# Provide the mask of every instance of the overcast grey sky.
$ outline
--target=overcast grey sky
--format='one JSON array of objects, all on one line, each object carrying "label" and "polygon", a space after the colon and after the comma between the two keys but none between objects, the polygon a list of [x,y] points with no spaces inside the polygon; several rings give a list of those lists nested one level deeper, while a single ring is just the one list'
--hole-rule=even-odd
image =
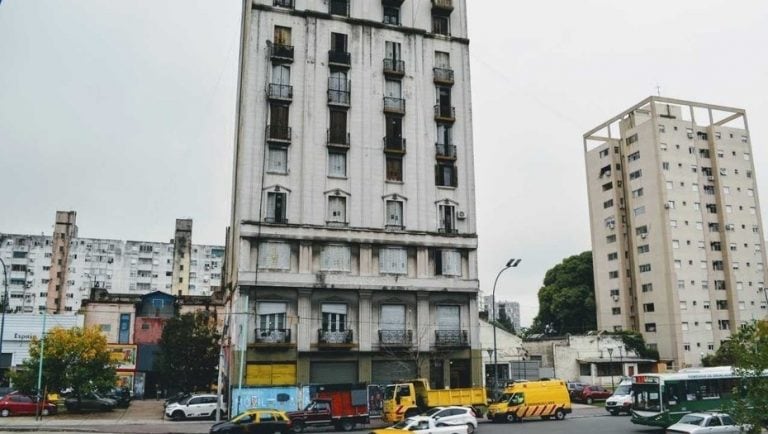
[{"label": "overcast grey sky", "polygon": [[[3,0],[0,11],[0,232],[50,234],[55,210],[76,209],[81,237],[166,241],[172,237],[175,217],[194,218],[194,243],[222,244],[229,217],[240,0],[193,1],[187,0]],[[591,249],[581,134],[660,89],[662,95],[747,109],[760,192],[768,192],[764,142],[768,139],[768,3],[764,0],[690,0],[629,2],[616,0],[534,1],[468,0],[480,244],[479,257],[481,288],[489,293],[496,273],[511,256],[523,258],[521,265],[498,280],[497,298],[520,301],[525,326],[537,314],[537,292],[546,271],[566,256]]]}]

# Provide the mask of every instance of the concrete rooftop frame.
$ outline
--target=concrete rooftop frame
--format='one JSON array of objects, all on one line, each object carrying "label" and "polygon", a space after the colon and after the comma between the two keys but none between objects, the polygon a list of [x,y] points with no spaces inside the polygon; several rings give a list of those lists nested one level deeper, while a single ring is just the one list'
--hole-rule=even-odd
[{"label": "concrete rooftop frame", "polygon": [[[584,153],[604,143],[615,141],[622,137],[613,137],[613,128],[631,113],[638,111],[650,113],[655,117],[656,103],[670,104],[688,108],[692,124],[697,126],[694,114],[695,109],[702,109],[706,111],[708,116],[708,124],[697,124],[701,126],[724,126],[740,119],[743,123],[743,129],[748,132],[746,113],[744,109],[702,103],[657,96],[651,96],[587,132],[583,135]],[[600,143],[589,146],[594,141]],[[723,117],[715,117],[716,113]]]}]

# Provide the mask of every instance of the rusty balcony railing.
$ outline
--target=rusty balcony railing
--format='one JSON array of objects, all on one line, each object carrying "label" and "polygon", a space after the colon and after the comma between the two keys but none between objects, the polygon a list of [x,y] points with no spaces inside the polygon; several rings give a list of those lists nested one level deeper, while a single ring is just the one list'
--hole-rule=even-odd
[{"label": "rusty balcony railing", "polygon": [[260,344],[286,344],[291,343],[291,329],[255,329],[255,343]]},{"label": "rusty balcony railing", "polygon": [[412,330],[379,330],[378,332],[380,345],[392,347],[395,346],[408,346],[412,345],[413,339],[413,334]]},{"label": "rusty balcony railing", "polygon": [[468,334],[467,330],[436,330],[436,336],[435,345],[442,347],[463,347],[469,345]]}]

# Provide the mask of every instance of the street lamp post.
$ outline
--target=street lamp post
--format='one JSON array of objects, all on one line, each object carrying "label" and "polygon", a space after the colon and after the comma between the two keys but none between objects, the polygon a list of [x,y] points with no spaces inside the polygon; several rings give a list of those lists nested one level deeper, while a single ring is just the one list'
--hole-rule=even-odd
[{"label": "street lamp post", "polygon": [[612,358],[613,348],[608,348],[607,351],[609,355],[609,370],[611,378],[612,391],[614,388],[615,390],[613,371]]},{"label": "street lamp post", "polygon": [[521,259],[511,258],[506,264],[498,273],[494,281],[492,293],[492,311],[491,318],[493,329],[493,346],[494,362],[493,360],[494,368],[494,379],[493,388],[494,398],[498,393],[498,365],[497,348],[496,325],[496,306],[495,297],[496,285],[501,274],[507,269],[515,267],[520,263]]}]

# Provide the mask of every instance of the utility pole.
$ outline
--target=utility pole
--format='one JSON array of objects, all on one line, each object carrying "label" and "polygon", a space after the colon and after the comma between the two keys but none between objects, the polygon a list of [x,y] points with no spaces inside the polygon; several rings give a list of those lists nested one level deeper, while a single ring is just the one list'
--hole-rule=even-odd
[{"label": "utility pole", "polygon": [[[38,401],[44,400],[45,397],[41,395],[42,379],[43,362],[44,358],[45,336],[45,329],[47,314],[47,308],[43,314],[43,318],[41,335],[40,342],[40,353],[38,373],[37,389]],[[36,408],[36,420],[42,416],[38,414],[38,410]]]},{"label": "utility pole", "polygon": [[[4,326],[6,313],[8,302],[8,289],[7,270],[4,262],[0,257],[0,265],[2,265],[4,279],[3,280],[4,284],[4,288],[2,304],[2,313],[0,319],[0,363],[2,363],[3,346],[4,334]],[[0,374],[2,374],[3,381],[5,376],[2,366],[0,366]]]}]

